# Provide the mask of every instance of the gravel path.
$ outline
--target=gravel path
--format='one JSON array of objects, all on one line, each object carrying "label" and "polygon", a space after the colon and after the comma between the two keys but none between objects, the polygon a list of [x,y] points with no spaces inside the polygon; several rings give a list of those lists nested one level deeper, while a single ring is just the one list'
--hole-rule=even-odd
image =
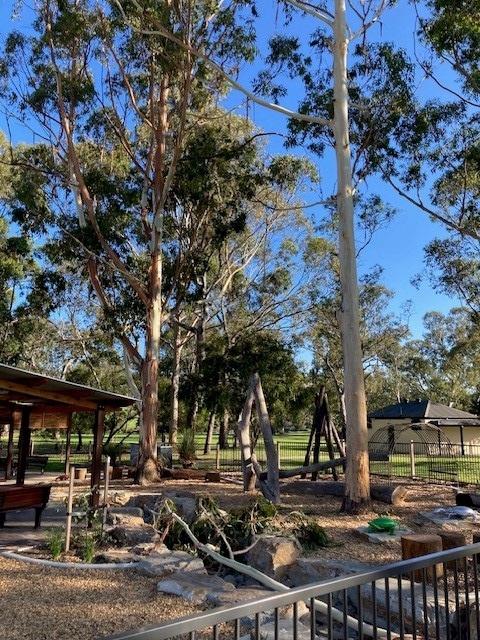
[{"label": "gravel path", "polygon": [[0,637],[4,640],[91,640],[127,630],[187,615],[199,610],[179,598],[156,594],[156,579],[143,576],[133,571],[80,571],[45,568],[5,559],[0,557]]}]

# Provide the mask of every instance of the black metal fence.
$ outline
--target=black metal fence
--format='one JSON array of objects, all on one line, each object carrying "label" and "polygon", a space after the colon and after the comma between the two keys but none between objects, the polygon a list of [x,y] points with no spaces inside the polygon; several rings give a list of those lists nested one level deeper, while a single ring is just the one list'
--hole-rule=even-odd
[{"label": "black metal fence", "polygon": [[480,485],[480,445],[474,444],[449,444],[447,451],[440,445],[430,443],[426,449],[424,442],[411,441],[406,443],[396,443],[394,451],[382,451],[370,448],[370,474],[391,478],[408,478],[433,483],[446,482],[450,483]]},{"label": "black metal fence", "polygon": [[475,640],[480,637],[479,573],[480,543],[385,566],[370,571],[285,591],[240,604],[228,606],[152,627],[116,635],[115,640],[145,640],[202,639],[305,640],[325,639],[332,640],[393,639],[430,640]]}]

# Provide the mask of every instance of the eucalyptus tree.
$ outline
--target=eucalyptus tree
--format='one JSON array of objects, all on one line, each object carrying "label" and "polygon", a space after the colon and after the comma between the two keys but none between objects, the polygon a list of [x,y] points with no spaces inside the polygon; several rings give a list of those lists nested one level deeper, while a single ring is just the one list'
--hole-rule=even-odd
[{"label": "eucalyptus tree", "polygon": [[[183,3],[92,2],[88,0],[43,0],[35,4],[32,34],[13,32],[6,39],[1,65],[5,110],[10,118],[18,118],[25,128],[35,132],[37,145],[13,152],[17,178],[11,204],[12,214],[26,231],[50,237],[46,253],[51,261],[67,261],[88,280],[102,305],[104,314],[124,351],[131,387],[137,387],[142,409],[138,481],[156,479],[156,435],[158,404],[158,362],[162,329],[170,314],[165,301],[176,296],[165,291],[164,264],[175,229],[178,206],[171,188],[189,142],[225,87],[225,82],[188,51],[191,46],[219,56],[227,69],[253,57],[253,34],[248,18],[237,21],[235,14],[251,4],[241,0],[223,9],[220,4],[191,1]],[[171,35],[183,46],[171,44]]]}]

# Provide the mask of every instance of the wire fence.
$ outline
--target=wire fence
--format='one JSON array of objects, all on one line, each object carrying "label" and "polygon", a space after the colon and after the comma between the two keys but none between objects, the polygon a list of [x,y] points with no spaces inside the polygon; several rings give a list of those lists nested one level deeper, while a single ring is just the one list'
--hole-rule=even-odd
[{"label": "wire fence", "polygon": [[480,485],[480,445],[476,444],[434,444],[426,445],[422,442],[413,441],[402,443],[396,443],[393,450],[378,451],[378,449],[370,451],[370,470],[371,474],[388,478],[409,478],[413,480],[420,480],[430,483],[440,483],[444,482],[467,485]]}]

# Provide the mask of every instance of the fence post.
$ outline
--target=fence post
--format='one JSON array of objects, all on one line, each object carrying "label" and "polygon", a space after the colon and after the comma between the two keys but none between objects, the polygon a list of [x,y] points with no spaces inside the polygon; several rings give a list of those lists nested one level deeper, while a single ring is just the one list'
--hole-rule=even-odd
[{"label": "fence post", "polygon": [[34,452],[34,443],[33,438],[30,442],[29,453],[30,456],[33,456]]},{"label": "fence post", "polygon": [[220,445],[221,444],[217,443],[216,450],[216,469],[217,471],[220,470]]},{"label": "fence post", "polygon": [[75,471],[75,467],[71,466],[69,469],[70,474],[69,479],[69,485],[67,505],[67,518],[66,523],[65,546],[65,552],[68,552],[70,547],[71,529],[72,519],[73,497],[74,481]]},{"label": "fence post", "polygon": [[280,442],[277,442],[276,445],[277,452],[278,466],[279,470],[281,467],[281,447]]},{"label": "fence post", "polygon": [[416,475],[415,462],[415,454],[414,443],[412,439],[410,442],[410,460],[411,478],[414,479]]}]

